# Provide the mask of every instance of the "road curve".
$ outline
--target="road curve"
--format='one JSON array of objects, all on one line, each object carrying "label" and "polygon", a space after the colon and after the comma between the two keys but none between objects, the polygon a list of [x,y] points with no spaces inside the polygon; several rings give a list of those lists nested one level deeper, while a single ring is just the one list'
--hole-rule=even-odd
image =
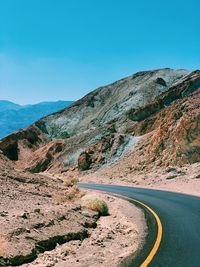
[{"label": "road curve", "polygon": [[[78,183],[82,188],[86,188],[110,192],[138,200],[150,207],[157,213],[162,223],[162,239],[159,248],[157,252],[148,266],[153,267],[200,267],[200,197],[193,196],[177,193],[157,190],[138,188],[124,186],[97,184],[90,184]],[[149,222],[150,222],[148,226],[151,230],[151,232],[147,238],[147,242],[139,256],[134,262],[132,266],[140,266],[149,254],[155,242],[157,235],[157,227],[155,219],[150,215],[146,214]]]}]

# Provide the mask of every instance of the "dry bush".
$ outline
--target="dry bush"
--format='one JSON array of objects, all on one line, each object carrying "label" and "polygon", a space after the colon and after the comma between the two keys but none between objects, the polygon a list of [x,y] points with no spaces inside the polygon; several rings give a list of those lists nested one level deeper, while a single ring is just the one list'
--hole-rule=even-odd
[{"label": "dry bush", "polygon": [[74,177],[68,177],[70,178],[66,178],[68,179],[64,181],[64,185],[69,187],[73,187],[75,185],[79,182],[78,178]]},{"label": "dry bush", "polygon": [[67,193],[68,199],[72,200],[78,197],[79,197],[80,191],[79,187],[75,185],[74,185],[69,188]]},{"label": "dry bush", "polygon": [[52,196],[53,200],[58,203],[63,203],[67,201],[66,193],[58,191],[57,193],[57,191],[53,193]]},{"label": "dry bush", "polygon": [[108,212],[109,210],[106,202],[97,196],[93,195],[87,195],[82,198],[82,205],[83,207],[91,210],[96,211],[101,215],[108,215]]},{"label": "dry bush", "polygon": [[57,192],[59,191],[54,192],[53,195],[52,194],[54,200],[59,203],[64,203],[68,201],[72,201],[77,199],[81,197],[82,195],[82,191],[80,191],[79,187],[75,185],[69,187],[67,187],[69,188],[65,190],[67,191],[63,191]]}]

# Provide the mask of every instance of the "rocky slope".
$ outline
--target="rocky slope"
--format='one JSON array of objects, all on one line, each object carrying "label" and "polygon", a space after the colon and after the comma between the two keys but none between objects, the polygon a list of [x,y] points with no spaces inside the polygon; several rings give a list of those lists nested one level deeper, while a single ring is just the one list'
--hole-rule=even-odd
[{"label": "rocky slope", "polygon": [[[133,128],[134,134],[139,135],[150,134],[149,143],[147,146],[144,154],[148,162],[155,162],[156,160],[158,165],[178,165],[180,166],[185,164],[199,162],[200,160],[200,84],[200,71],[196,71],[187,76],[184,81],[171,88],[166,92],[157,97],[154,102],[142,109],[142,113],[145,109],[149,112],[143,114],[144,118]],[[133,117],[136,112],[130,115]]]},{"label": "rocky slope", "polygon": [[[126,235],[117,224],[118,216],[122,217],[123,213],[117,214],[111,210],[111,217],[100,220],[100,228],[98,228],[97,216],[92,212],[86,217],[81,210],[79,199],[82,193],[74,184],[78,178],[83,181],[118,183],[129,183],[142,186],[156,186],[160,188],[177,189],[177,185],[185,190],[191,179],[190,188],[198,187],[200,164],[200,70],[190,72],[183,70],[160,69],[152,71],[140,72],[112,84],[97,89],[67,108],[42,119],[27,128],[14,133],[0,140],[0,253],[0,266],[14,266],[30,262],[27,266],[47,266],[47,262],[52,266],[65,266],[66,261],[77,267],[93,262],[96,267],[100,264],[111,265],[117,262],[106,262],[105,252],[113,248],[112,254],[115,259],[120,256],[119,260],[127,258],[128,252],[137,250],[136,242],[141,243],[144,238],[144,232],[134,232],[138,228],[132,225],[130,234],[129,243],[121,242],[119,246],[113,246]],[[110,238],[110,229],[102,228],[101,221],[114,223],[111,228],[116,229]],[[84,254],[90,251],[95,251],[97,256],[95,264],[93,254],[86,258]],[[103,248],[99,248],[99,233],[103,234],[101,244]],[[66,243],[76,252],[66,251],[67,246],[61,244]],[[109,233],[108,243],[105,233]],[[55,250],[39,254],[51,249]]]},{"label": "rocky slope", "polygon": [[24,267],[45,267],[49,266],[62,267],[70,266],[77,267],[106,267],[108,266],[113,267],[120,266],[118,267],[130,266],[134,259],[138,254],[140,250],[143,246],[148,229],[146,224],[145,217],[141,210],[125,200],[108,195],[100,194],[99,192],[95,192],[95,196],[97,196],[104,200],[109,205],[109,216],[103,216],[98,219],[96,228],[92,229],[93,228],[88,229],[89,234],[89,238],[85,238],[84,240],[72,240],[62,245],[57,245],[55,249],[51,251],[47,251],[39,255],[37,259],[31,263],[22,265]]},{"label": "rocky slope", "polygon": [[37,175],[18,170],[0,153],[0,184],[1,182],[0,192],[0,266],[17,266],[26,262],[30,262],[37,258],[38,254],[51,249],[55,248],[57,244],[62,244],[72,240],[82,240],[88,237],[90,228],[96,227],[97,216],[91,212],[86,218],[82,213],[79,201],[80,193],[79,189],[75,186],[68,187],[60,180],[55,180],[49,177],[42,175]]},{"label": "rocky slope", "polygon": [[[0,266],[36,266],[40,267],[53,266],[87,266],[121,266],[133,259],[142,248],[144,243],[147,232],[147,227],[143,211],[124,200],[104,195],[98,196],[106,201],[109,212],[108,216],[101,217],[98,212],[86,209],[80,197],[87,193],[79,190],[72,180],[71,186],[67,178],[64,183],[63,180],[40,174],[33,174],[17,169],[5,156],[0,153],[0,223]],[[109,253],[110,257],[106,257]]]},{"label": "rocky slope", "polygon": [[199,119],[200,99],[199,95],[200,83],[200,71],[189,72],[184,70],[161,69],[152,71],[140,72],[109,85],[97,89],[65,109],[52,115],[45,117],[26,129],[13,134],[3,139],[0,143],[0,148],[5,156],[12,160],[18,168],[26,169],[35,172],[47,171],[51,173],[59,172],[69,176],[87,170],[93,171],[123,161],[124,157],[129,157],[131,171],[138,169],[148,169],[152,164],[157,166],[182,165],[199,161],[199,140],[200,134]]}]

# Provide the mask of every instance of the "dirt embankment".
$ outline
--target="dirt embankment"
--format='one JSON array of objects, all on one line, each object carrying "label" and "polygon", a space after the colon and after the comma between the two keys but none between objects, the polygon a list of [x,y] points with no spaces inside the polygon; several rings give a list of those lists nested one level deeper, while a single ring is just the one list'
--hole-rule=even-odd
[{"label": "dirt embankment", "polygon": [[81,212],[80,204],[78,202],[81,193],[76,186],[70,187],[66,187],[63,182],[54,180],[41,175],[34,175],[16,170],[3,161],[4,165],[1,165],[2,161],[0,159],[0,184],[1,182],[0,192],[0,266],[16,266],[34,260],[38,254],[47,250],[52,249],[59,243],[64,243],[71,240],[82,240],[88,236],[88,228],[96,226],[97,218],[92,215],[86,218]]},{"label": "dirt embankment", "polygon": [[131,261],[139,250],[141,249],[145,239],[147,229],[145,219],[143,214],[139,208],[137,208],[128,202],[124,200],[111,196],[95,193],[105,200],[109,207],[109,211],[110,215],[101,217],[97,222],[97,228],[89,230],[89,238],[84,239],[83,241],[79,240],[75,241],[74,240],[62,245],[58,245],[54,250],[40,254],[36,260],[29,264],[23,265],[23,267],[35,266],[42,267],[50,266],[61,267],[71,266],[76,267],[104,267],[108,266],[112,267],[121,266]]},{"label": "dirt embankment", "polygon": [[[137,251],[141,247],[145,237],[145,222],[143,214],[139,209],[131,205],[125,201],[116,199],[112,197],[103,197],[108,203],[110,212],[109,216],[99,218],[98,213],[91,211],[85,211],[81,204],[81,198],[84,192],[74,185],[63,181],[63,180],[39,174],[33,174],[15,169],[9,161],[4,156],[0,154],[0,223],[0,266],[30,266],[92,266],[106,266],[110,265],[115,266]],[[113,261],[108,262],[109,258]]]}]

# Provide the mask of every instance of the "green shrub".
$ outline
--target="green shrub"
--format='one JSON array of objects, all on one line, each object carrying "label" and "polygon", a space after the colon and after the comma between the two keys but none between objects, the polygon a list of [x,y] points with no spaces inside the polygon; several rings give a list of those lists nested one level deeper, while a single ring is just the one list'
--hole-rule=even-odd
[{"label": "green shrub", "polygon": [[108,212],[109,210],[106,202],[100,198],[96,196],[92,195],[87,195],[82,198],[82,206],[90,210],[96,211],[101,215],[106,216],[104,215],[108,215]]}]

